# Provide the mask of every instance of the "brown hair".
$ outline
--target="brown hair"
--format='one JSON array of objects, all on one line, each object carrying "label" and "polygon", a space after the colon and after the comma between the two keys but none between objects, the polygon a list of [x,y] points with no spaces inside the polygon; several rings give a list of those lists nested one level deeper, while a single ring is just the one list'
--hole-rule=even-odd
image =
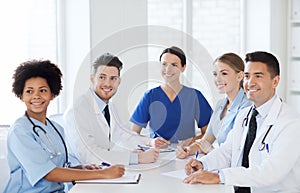
[{"label": "brown hair", "polygon": [[162,56],[166,53],[170,53],[175,55],[179,58],[181,62],[181,66],[184,67],[186,64],[186,58],[185,54],[180,48],[173,46],[169,48],[167,48],[164,50],[162,52],[159,58],[159,61],[161,61]]},{"label": "brown hair", "polygon": [[[222,62],[226,64],[231,68],[237,73],[242,72],[240,71],[244,72],[244,63],[242,59],[237,54],[231,53],[226,53],[222,55],[215,59],[214,64],[217,62]],[[243,78],[240,83],[240,87],[243,87]]]},{"label": "brown hair", "polygon": [[119,59],[118,57],[110,53],[105,53],[103,54],[97,58],[93,64],[92,69],[94,75],[97,71],[97,68],[100,66],[112,66],[117,68],[119,72],[119,76],[122,68],[123,64]]}]

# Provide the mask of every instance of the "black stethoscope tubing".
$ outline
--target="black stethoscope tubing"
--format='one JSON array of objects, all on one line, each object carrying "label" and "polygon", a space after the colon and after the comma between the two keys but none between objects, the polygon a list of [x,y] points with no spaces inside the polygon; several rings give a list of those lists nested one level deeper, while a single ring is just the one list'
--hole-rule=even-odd
[{"label": "black stethoscope tubing", "polygon": [[266,145],[265,142],[265,140],[273,125],[270,125],[265,135],[264,136],[263,141],[262,139],[261,145],[259,149],[259,151],[265,150],[264,149]]},{"label": "black stethoscope tubing", "polygon": [[[259,151],[265,150],[264,149],[266,145],[265,142],[265,140],[271,129],[273,125],[270,125],[268,129],[261,142],[261,146],[259,147]],[[247,114],[246,118],[244,118],[243,123],[243,127],[247,127],[248,123],[248,119],[250,118],[248,118],[252,109],[253,109],[253,107],[252,105],[248,113]]]},{"label": "black stethoscope tubing", "polygon": [[[51,121],[46,117],[46,119],[51,125],[57,133],[59,136],[63,144],[65,152],[65,157],[66,161],[64,165],[64,167],[68,166],[69,162],[68,161],[68,153],[66,144],[61,134]],[[27,112],[26,110],[25,114],[27,118],[30,122],[32,124],[33,128],[32,128],[34,133],[39,137],[39,135],[37,131],[36,132],[36,128],[38,128],[44,132],[44,134],[48,134],[47,133],[41,126],[34,124],[34,123],[30,118],[27,113]]]}]

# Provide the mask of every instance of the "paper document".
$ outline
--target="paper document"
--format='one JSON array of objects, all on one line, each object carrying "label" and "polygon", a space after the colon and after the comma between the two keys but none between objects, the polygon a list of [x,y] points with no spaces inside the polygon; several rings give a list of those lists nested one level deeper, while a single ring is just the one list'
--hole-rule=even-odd
[{"label": "paper document", "polygon": [[176,160],[176,153],[174,152],[165,152],[167,153],[162,153],[160,154],[158,159],[153,163],[141,164],[131,165],[125,166],[126,170],[126,171],[130,171],[140,173],[138,172],[152,169],[159,168],[168,164],[174,160],[175,158]]},{"label": "paper document", "polygon": [[162,173],[162,175],[173,177],[177,178],[182,180],[186,178],[187,176],[184,169],[180,169],[182,170],[171,171],[171,172]]},{"label": "paper document", "polygon": [[141,174],[139,173],[129,173],[131,174],[126,174],[119,178],[110,179],[106,179],[88,180],[83,180],[77,181],[74,183],[83,184],[138,184],[141,177]]},{"label": "paper document", "polygon": [[[160,153],[171,152],[175,151],[175,149],[171,147],[166,147],[168,148],[162,148],[160,149]],[[138,145],[137,148],[142,150],[145,151],[149,150],[151,147],[146,145]]]},{"label": "paper document", "polygon": [[170,147],[166,148],[160,149],[160,153],[170,152],[174,152],[176,150],[174,148]]}]

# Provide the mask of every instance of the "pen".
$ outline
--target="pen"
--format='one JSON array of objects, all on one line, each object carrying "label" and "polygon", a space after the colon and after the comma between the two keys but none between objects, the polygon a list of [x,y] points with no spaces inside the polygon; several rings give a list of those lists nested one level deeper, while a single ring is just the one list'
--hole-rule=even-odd
[{"label": "pen", "polygon": [[196,161],[199,155],[198,149],[195,154],[195,157]]},{"label": "pen", "polygon": [[149,146],[137,145],[139,149],[141,149],[143,151],[149,150],[151,148]]},{"label": "pen", "polygon": [[[198,149],[195,153],[195,159],[196,161],[199,155]],[[197,171],[198,170],[196,166],[192,166],[192,167],[194,171],[193,172]]]},{"label": "pen", "polygon": [[103,163],[102,161],[101,166],[107,166],[107,167],[111,166],[111,164],[104,162]]},{"label": "pen", "polygon": [[267,143],[266,146],[267,153],[269,153],[269,145]]}]

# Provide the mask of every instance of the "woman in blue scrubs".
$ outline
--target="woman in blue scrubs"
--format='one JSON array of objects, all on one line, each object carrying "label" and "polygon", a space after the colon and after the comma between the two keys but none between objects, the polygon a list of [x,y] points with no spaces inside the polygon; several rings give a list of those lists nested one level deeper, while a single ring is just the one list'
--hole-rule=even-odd
[{"label": "woman in blue scrubs", "polygon": [[142,127],[146,127],[149,122],[150,130],[150,137],[154,139],[147,144],[158,148],[165,147],[170,142],[178,142],[178,140],[184,140],[195,137],[195,120],[197,123],[197,127],[200,128],[203,134],[210,119],[212,112],[210,105],[200,91],[183,85],[179,80],[181,72],[182,74],[186,67],[186,58],[184,52],[177,47],[171,47],[164,50],[160,56],[161,68],[161,74],[165,81],[163,85],[154,88],[146,92],[133,113],[130,120],[133,124],[133,130],[140,134]]},{"label": "woman in blue scrubs", "polygon": [[225,142],[226,139],[229,132],[232,128],[236,117],[239,111],[244,108],[250,106],[252,103],[247,98],[242,86],[243,85],[244,69],[244,63],[242,59],[237,55],[233,53],[226,53],[219,57],[214,61],[214,67],[213,74],[215,78],[215,84],[218,89],[220,93],[225,93],[225,98],[220,100],[217,104],[214,112],[209,123],[207,130],[203,138],[196,141],[192,144],[187,147],[178,146],[177,151],[177,158],[184,158],[189,155],[193,155],[197,150],[199,154],[200,153],[204,153],[206,154],[213,149],[212,145],[216,139],[219,145]]},{"label": "woman in blue scrubs", "polygon": [[65,187],[63,182],[71,182],[75,180],[110,178],[121,177],[124,173],[124,167],[119,165],[113,166],[106,169],[102,169],[98,166],[94,164],[90,165],[70,167],[68,161],[67,148],[65,144],[63,128],[58,124],[46,118],[47,108],[51,100],[58,96],[62,88],[61,80],[62,74],[58,67],[49,61],[41,61],[33,60],[21,64],[17,68],[13,77],[13,91],[17,97],[21,99],[25,104],[27,108],[24,115],[17,119],[9,130],[8,139],[8,162],[10,169],[10,178],[6,187],[3,193],[32,192],[64,192]]}]

